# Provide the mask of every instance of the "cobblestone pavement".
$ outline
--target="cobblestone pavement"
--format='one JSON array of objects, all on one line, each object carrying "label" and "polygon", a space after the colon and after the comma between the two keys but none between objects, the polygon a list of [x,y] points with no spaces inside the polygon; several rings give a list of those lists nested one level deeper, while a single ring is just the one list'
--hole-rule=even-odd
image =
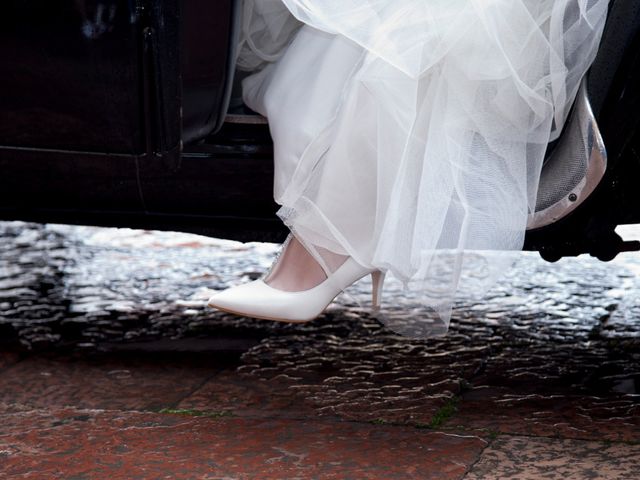
[{"label": "cobblestone pavement", "polygon": [[457,303],[448,335],[422,340],[408,339],[391,332],[353,302],[367,286],[357,287],[314,322],[302,325],[289,325],[235,317],[208,309],[205,302],[213,291],[260,275],[271,262],[278,246],[262,244],[241,244],[184,234],[14,223],[0,223],[0,478],[112,478],[303,479],[506,478],[533,479],[638,478],[640,465],[640,254],[623,255],[608,265],[589,258],[566,259],[556,264],[545,263],[534,254],[521,254],[510,277],[484,299]]}]

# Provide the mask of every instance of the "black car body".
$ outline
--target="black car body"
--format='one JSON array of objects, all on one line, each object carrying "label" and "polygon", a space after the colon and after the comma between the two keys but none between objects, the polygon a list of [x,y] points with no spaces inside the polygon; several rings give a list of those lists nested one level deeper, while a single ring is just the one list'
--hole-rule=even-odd
[{"label": "black car body", "polygon": [[[283,240],[286,231],[275,215],[277,207],[272,198],[272,146],[266,121],[240,105],[235,65],[241,10],[241,1],[227,0],[5,0],[0,17],[0,161],[0,219],[180,230],[240,240]],[[539,251],[548,260],[587,252],[607,261],[623,250],[638,249],[637,243],[625,243],[613,232],[617,225],[640,222],[640,3],[636,0],[612,0],[603,42],[585,84],[584,99],[606,149],[606,168],[592,191],[565,214],[528,230],[525,248]],[[550,144],[546,178],[550,189],[571,146],[566,141],[564,147]],[[563,201],[576,202],[573,192]]]}]

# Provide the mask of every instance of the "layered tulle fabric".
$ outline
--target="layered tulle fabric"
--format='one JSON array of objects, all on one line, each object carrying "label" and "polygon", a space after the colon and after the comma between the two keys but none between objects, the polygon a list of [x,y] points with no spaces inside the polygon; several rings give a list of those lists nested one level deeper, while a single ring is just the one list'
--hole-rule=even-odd
[{"label": "layered tulle fabric", "polygon": [[241,29],[242,33],[238,47],[238,55],[236,66],[240,71],[254,72],[259,70],[268,64],[277,61],[284,52],[293,35],[302,24],[295,20],[289,11],[280,0],[247,0],[242,3],[242,12]]},{"label": "layered tulle fabric", "polygon": [[[420,304],[442,321],[440,332],[446,330],[453,301],[473,291],[480,293],[492,286],[508,261],[500,252],[521,250],[529,214],[535,207],[538,183],[547,145],[560,134],[581,81],[596,53],[607,12],[608,0],[246,0],[242,65],[259,70],[244,81],[244,99],[250,107],[268,117],[275,147],[275,200],[282,205],[279,215],[326,269],[324,250],[351,256],[366,267],[388,270]],[[389,315],[382,317],[395,331],[414,336],[429,335],[433,330]]]}]

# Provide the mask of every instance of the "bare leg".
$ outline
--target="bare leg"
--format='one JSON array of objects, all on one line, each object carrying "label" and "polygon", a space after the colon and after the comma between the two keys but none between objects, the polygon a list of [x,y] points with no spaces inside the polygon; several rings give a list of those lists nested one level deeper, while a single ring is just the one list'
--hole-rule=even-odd
[{"label": "bare leg", "polygon": [[[323,269],[315,259],[294,236],[281,254],[269,275],[265,278],[265,282],[272,287],[284,291],[301,291],[311,289],[325,280],[327,276]],[[327,250],[322,250],[322,255],[329,268],[333,271],[345,261],[348,257],[331,252]]]}]

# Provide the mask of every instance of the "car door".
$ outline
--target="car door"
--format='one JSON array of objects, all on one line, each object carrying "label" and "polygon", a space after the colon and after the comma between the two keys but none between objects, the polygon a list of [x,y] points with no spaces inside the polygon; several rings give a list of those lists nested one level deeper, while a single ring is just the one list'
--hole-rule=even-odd
[{"label": "car door", "polygon": [[[236,0],[193,0],[178,2],[164,0],[154,4],[150,13],[155,40],[150,50],[157,53],[150,58],[154,85],[158,86],[157,97],[150,105],[158,110],[150,116],[156,122],[154,129],[160,142],[154,145],[155,150],[140,160],[141,190],[150,225],[156,228],[170,228],[244,240],[282,238],[282,226],[275,215],[276,207],[272,192],[273,170],[273,150],[267,124],[262,120],[255,122],[252,116],[248,123],[224,122],[233,85],[236,53],[241,25],[242,3]],[[180,126],[170,123],[177,117],[174,113],[176,107],[180,108]],[[178,94],[181,100],[178,105],[173,101]],[[181,136],[175,139],[174,132]]]},{"label": "car door", "polygon": [[[0,217],[29,220],[131,226],[152,226],[154,214],[182,198],[179,191],[173,197],[155,187],[164,187],[166,178],[178,180],[174,174],[180,163],[183,144],[193,144],[221,127],[230,91],[233,70],[232,49],[237,3],[233,0],[26,0],[8,0],[3,3],[0,19],[0,89]],[[181,214],[191,214],[188,207]]]},{"label": "car door", "polygon": [[5,210],[28,212],[62,210],[93,210],[129,211],[142,209],[136,177],[136,156],[145,153],[143,112],[139,105],[142,92],[140,27],[135,6],[126,0],[86,2],[82,0],[5,0],[2,5],[0,19],[0,84],[0,207]]}]

